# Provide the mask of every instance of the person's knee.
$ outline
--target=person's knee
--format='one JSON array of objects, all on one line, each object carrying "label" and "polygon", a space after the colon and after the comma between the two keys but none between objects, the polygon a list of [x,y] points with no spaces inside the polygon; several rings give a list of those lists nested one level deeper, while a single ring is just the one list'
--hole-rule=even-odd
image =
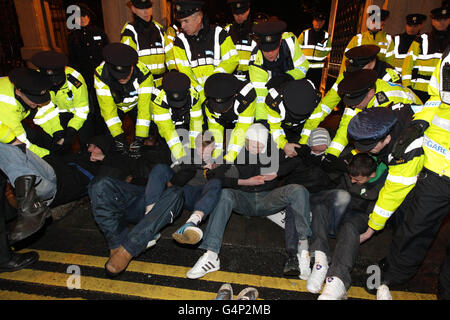
[{"label": "person's knee", "polygon": [[305,201],[309,201],[309,193],[307,189],[304,186],[296,184],[295,184],[288,185],[289,189],[290,187],[288,196],[291,201],[299,201],[297,200]]},{"label": "person's knee", "polygon": [[92,199],[97,197],[102,193],[108,190],[112,190],[115,185],[116,185],[115,180],[114,178],[106,176],[107,177],[104,177],[94,178],[91,182],[88,187],[88,192],[91,198]]},{"label": "person's knee", "polygon": [[344,190],[338,190],[336,193],[335,197],[334,206],[339,208],[346,207],[350,201],[351,200],[351,196],[350,193]]}]

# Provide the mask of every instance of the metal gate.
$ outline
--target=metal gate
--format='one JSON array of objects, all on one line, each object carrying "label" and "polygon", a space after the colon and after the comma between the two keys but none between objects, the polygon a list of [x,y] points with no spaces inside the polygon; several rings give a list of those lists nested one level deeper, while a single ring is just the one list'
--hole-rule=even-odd
[{"label": "metal gate", "polygon": [[358,33],[358,28],[360,24],[360,20],[363,15],[365,0],[339,0],[336,15],[332,46],[332,50],[330,56],[327,83],[327,89],[329,88],[328,84],[331,83],[331,85],[334,83],[338,75],[345,49],[352,37]]},{"label": "metal gate", "polygon": [[[50,13],[51,21],[54,34],[54,38],[55,42],[54,45],[62,50],[66,55],[68,52],[68,44],[67,46],[68,31],[66,21],[66,9],[65,5],[64,0],[46,0],[43,2],[47,2]],[[44,9],[44,15],[46,12]]]},{"label": "metal gate", "polygon": [[0,0],[0,72],[0,76],[6,76],[13,68],[22,66],[23,62],[21,54],[21,48],[23,44],[14,2],[10,0]]}]

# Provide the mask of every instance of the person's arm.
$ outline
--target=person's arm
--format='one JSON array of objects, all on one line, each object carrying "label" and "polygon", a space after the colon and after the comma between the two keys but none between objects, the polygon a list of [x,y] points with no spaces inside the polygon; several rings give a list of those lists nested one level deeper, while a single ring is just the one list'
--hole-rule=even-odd
[{"label": "person's arm", "polygon": [[[215,27],[220,29],[219,40],[220,46],[220,61],[219,65],[215,68],[213,73],[233,73],[239,63],[239,56],[231,37],[227,32],[220,27]],[[219,32],[219,30],[216,29],[216,32]]]},{"label": "person's arm", "polygon": [[297,39],[294,34],[289,32],[288,35],[290,36],[285,38],[286,42],[288,45],[291,55],[293,63],[294,69],[288,70],[286,73],[290,75],[294,79],[296,80],[304,78],[309,68],[309,63],[302,51],[300,47]]}]

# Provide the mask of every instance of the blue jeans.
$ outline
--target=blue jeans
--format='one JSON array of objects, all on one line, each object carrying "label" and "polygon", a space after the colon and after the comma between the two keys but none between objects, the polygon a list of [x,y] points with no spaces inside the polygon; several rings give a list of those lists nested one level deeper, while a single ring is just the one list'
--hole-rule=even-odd
[{"label": "blue jeans", "polygon": [[[208,216],[215,207],[219,199],[221,191],[221,181],[217,179],[210,179],[205,185],[197,186],[185,185],[182,187],[184,200],[184,207],[190,211],[200,211],[204,213],[204,217]],[[157,202],[163,192],[166,188],[167,183],[170,181],[174,174],[174,172],[167,164],[157,164],[150,173],[145,193],[146,206]]]},{"label": "blue jeans", "polygon": [[[89,194],[91,201],[94,218],[106,238],[109,248],[113,249],[122,245],[132,256],[136,257],[146,249],[147,245],[163,227],[173,222],[176,217],[182,212],[182,193],[180,188],[176,187],[172,187],[165,190],[158,201],[149,213],[145,216],[145,187],[131,184],[125,182],[111,177],[104,177],[99,179],[94,179],[89,186]],[[128,227],[130,223],[135,225],[130,231]]]},{"label": "blue jeans", "polygon": [[309,211],[309,192],[302,186],[294,184],[290,184],[270,191],[252,193],[234,189],[223,189],[220,199],[216,207],[211,214],[200,248],[219,253],[226,225],[233,211],[246,216],[268,216],[278,212],[286,208],[286,215],[293,215],[295,226],[300,239],[306,239],[311,233]]},{"label": "blue jeans", "polygon": [[27,148],[25,154],[16,146],[8,144],[0,143],[0,168],[5,174],[10,182],[13,186],[17,178],[23,176],[32,175],[37,176],[36,183],[36,194],[40,200],[47,201],[47,205],[49,205],[56,194],[57,188],[57,177],[52,167],[44,160],[39,157]]}]

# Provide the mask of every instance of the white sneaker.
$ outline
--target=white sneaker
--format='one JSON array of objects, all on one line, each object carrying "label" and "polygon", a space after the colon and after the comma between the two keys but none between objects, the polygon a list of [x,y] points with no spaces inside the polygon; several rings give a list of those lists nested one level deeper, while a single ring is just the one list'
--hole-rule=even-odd
[{"label": "white sneaker", "polygon": [[325,280],[328,269],[327,257],[326,257],[325,253],[319,251],[315,251],[315,263],[312,269],[312,271],[307,281],[306,287],[309,292],[314,293],[319,293]]},{"label": "white sneaker", "polygon": [[393,299],[388,286],[384,284],[382,285],[380,285],[377,290],[377,300],[393,300]]},{"label": "white sneaker", "polygon": [[300,279],[305,280],[307,280],[311,274],[310,261],[310,256],[308,251],[306,250],[302,250],[300,254],[297,254],[299,262],[300,274]]},{"label": "white sneaker", "polygon": [[195,279],[200,278],[207,274],[208,273],[216,271],[220,269],[220,260],[218,256],[216,259],[212,259],[209,255],[207,251],[206,253],[202,255],[192,269],[190,269],[187,273],[187,278],[191,279]]},{"label": "white sneaker", "polygon": [[328,277],[325,283],[325,286],[323,290],[321,295],[318,298],[318,300],[343,300],[347,299],[347,294],[344,283],[343,284],[342,280],[337,277]]}]

